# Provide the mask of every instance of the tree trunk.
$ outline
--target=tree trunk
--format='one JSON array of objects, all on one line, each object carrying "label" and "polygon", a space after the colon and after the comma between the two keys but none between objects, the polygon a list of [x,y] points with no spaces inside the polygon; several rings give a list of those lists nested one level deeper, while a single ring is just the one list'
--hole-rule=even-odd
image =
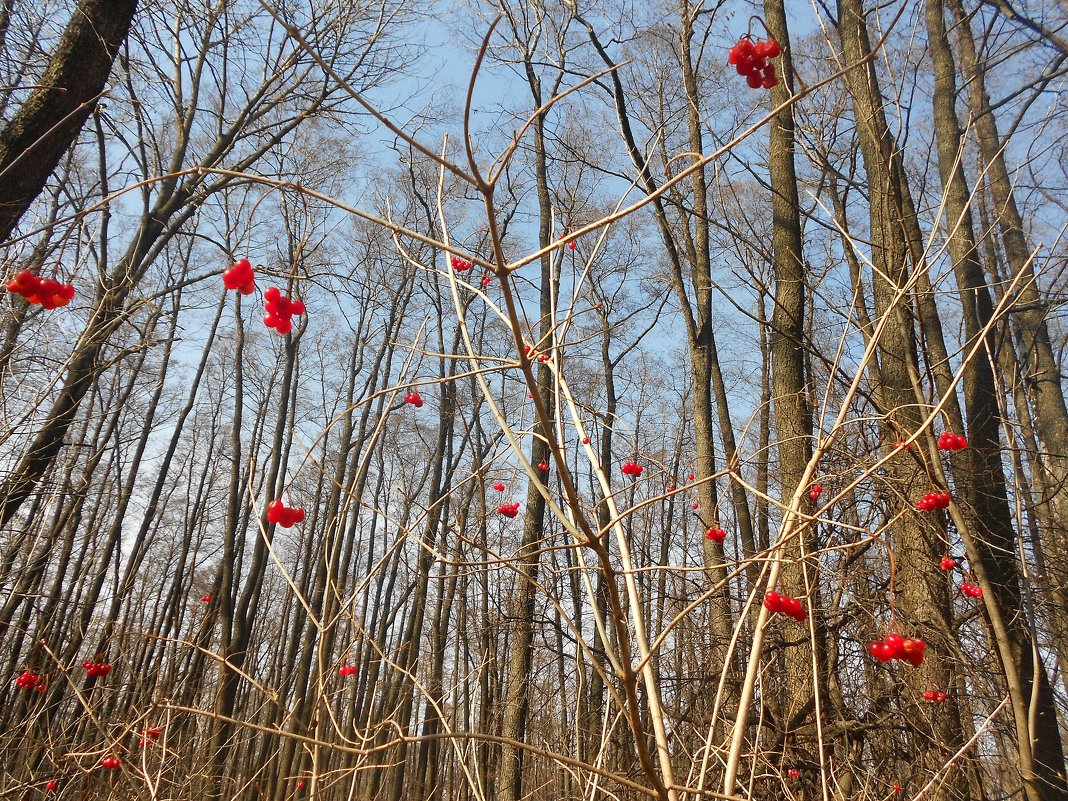
[{"label": "tree trunk", "polygon": [[28,208],[40,193],[66,151],[70,148],[101,95],[118,51],[126,37],[136,10],[137,0],[81,0],[75,9],[37,89],[29,96],[0,134],[0,242],[7,240]]}]

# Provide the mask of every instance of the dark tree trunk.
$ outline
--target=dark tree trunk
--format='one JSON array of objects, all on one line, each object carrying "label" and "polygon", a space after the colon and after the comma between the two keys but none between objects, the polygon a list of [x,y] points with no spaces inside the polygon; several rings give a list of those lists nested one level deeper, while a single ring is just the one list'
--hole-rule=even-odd
[{"label": "dark tree trunk", "polygon": [[37,197],[64,154],[71,146],[100,97],[118,51],[129,31],[138,0],[80,0],[39,85],[0,134],[0,242],[8,238],[29,206]]}]

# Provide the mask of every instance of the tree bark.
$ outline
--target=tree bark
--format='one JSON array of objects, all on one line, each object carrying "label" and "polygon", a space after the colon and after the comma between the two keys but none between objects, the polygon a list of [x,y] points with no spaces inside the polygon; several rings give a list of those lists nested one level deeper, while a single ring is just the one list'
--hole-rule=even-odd
[{"label": "tree bark", "polygon": [[66,151],[70,148],[101,95],[118,51],[129,31],[137,6],[137,0],[80,0],[61,38],[38,88],[29,96],[0,134],[0,241],[7,240],[28,208],[40,193]]}]

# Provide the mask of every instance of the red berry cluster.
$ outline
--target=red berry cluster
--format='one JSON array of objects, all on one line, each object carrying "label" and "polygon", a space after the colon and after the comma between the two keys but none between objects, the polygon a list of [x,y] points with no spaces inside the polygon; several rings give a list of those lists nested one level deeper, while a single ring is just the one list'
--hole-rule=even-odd
[{"label": "red berry cluster", "polygon": [[269,287],[265,293],[265,309],[267,313],[263,319],[265,326],[275,329],[278,333],[284,335],[289,333],[292,328],[292,316],[299,316],[304,314],[306,306],[299,300],[293,300],[283,295],[277,287]]},{"label": "red berry cluster", "polygon": [[424,402],[419,393],[415,390],[411,390],[404,395],[404,402],[414,406],[417,408],[421,408]]},{"label": "red berry cluster", "polygon": [[99,677],[108,675],[111,671],[113,667],[111,664],[91,661],[92,660],[83,660],[82,667],[86,670],[88,677]]},{"label": "red berry cluster", "polygon": [[472,263],[457,256],[451,256],[450,262],[453,270],[457,272],[462,272],[470,270],[472,267]]},{"label": "red berry cluster", "polygon": [[23,296],[31,304],[38,304],[49,310],[68,305],[75,295],[75,289],[73,285],[68,283],[61,283],[53,279],[36,277],[29,269],[22,269],[5,285],[9,292]]},{"label": "red berry cluster", "polygon": [[705,535],[705,538],[718,544],[722,544],[725,540],[726,532],[718,527],[710,527]]},{"label": "red berry cluster", "polygon": [[142,747],[145,747],[154,743],[161,735],[163,731],[163,727],[152,727],[145,730],[144,735],[137,744]]},{"label": "red berry cluster", "polygon": [[355,666],[347,665],[342,665],[338,670],[339,676],[346,676],[353,675],[357,672],[357,668]]},{"label": "red berry cluster", "polygon": [[620,470],[624,475],[628,475],[635,478],[640,477],[644,469],[641,465],[631,461],[626,461]]},{"label": "red berry cluster", "polygon": [[549,470],[549,466],[547,463],[543,462],[539,462],[539,463],[537,467],[539,471],[547,471]]},{"label": "red berry cluster", "polygon": [[498,507],[497,512],[501,515],[510,518],[515,518],[518,514],[520,502],[514,502],[509,504],[504,504]]},{"label": "red berry cluster", "polygon": [[795,779],[799,778],[800,774],[800,769],[792,768],[789,769],[787,774],[790,779]]},{"label": "red berry cluster", "polygon": [[764,607],[773,613],[781,613],[793,618],[799,622],[804,622],[807,617],[807,612],[799,600],[770,590],[765,596]]},{"label": "red berry cluster", "polygon": [[824,488],[819,484],[812,485],[813,486],[808,494],[808,497],[813,500],[817,500],[823,492]]},{"label": "red berry cluster", "polygon": [[505,486],[503,482],[498,481],[492,485],[493,489],[499,492],[503,492],[505,490]]},{"label": "red berry cluster", "polygon": [[969,597],[976,598],[981,598],[983,595],[983,591],[981,587],[972,584],[968,582],[961,582],[960,589],[963,594]]},{"label": "red berry cluster", "polygon": [[100,766],[106,769],[113,770],[117,769],[121,766],[121,762],[119,758],[115,756],[108,756],[101,761]]},{"label": "red berry cluster", "polygon": [[936,690],[926,690],[923,694],[924,700],[930,702],[941,703],[945,702],[947,695],[945,692]]},{"label": "red berry cluster", "polygon": [[207,604],[211,602],[212,598],[211,594],[206,594],[201,597],[201,602]]},{"label": "red berry cluster", "polygon": [[921,500],[917,501],[916,508],[921,511],[930,511],[948,508],[951,498],[950,493],[946,492],[940,493],[926,493]]},{"label": "red berry cluster", "polygon": [[34,671],[30,670],[26,670],[15,679],[15,684],[19,689],[32,690],[36,689],[41,690],[44,686],[42,678]]},{"label": "red berry cluster", "polygon": [[967,439],[963,436],[953,434],[947,431],[940,436],[938,442],[938,449],[948,451],[959,451],[967,448],[968,444]]},{"label": "red berry cluster", "polygon": [[889,634],[880,642],[873,642],[869,644],[869,653],[880,662],[887,662],[894,658],[909,662],[912,666],[919,666],[923,661],[926,644],[922,639],[906,638],[898,634]]},{"label": "red berry cluster", "polygon": [[942,557],[939,563],[939,567],[944,571],[949,571],[955,569],[958,563],[956,559],[947,555]]},{"label": "red berry cluster", "polygon": [[255,274],[248,259],[242,259],[223,272],[223,280],[226,290],[237,290],[243,295],[251,295],[255,289]]},{"label": "red berry cluster", "polygon": [[753,89],[769,89],[779,84],[774,64],[768,63],[768,59],[777,58],[781,53],[781,47],[774,38],[754,42],[747,35],[740,38],[736,44],[729,50],[728,64],[735,66],[738,74],[746,78],[748,86]]},{"label": "red berry cluster", "polygon": [[268,523],[279,525],[284,528],[290,528],[295,524],[303,522],[305,518],[305,512],[304,508],[287,507],[282,500],[273,500],[267,505],[266,515]]}]

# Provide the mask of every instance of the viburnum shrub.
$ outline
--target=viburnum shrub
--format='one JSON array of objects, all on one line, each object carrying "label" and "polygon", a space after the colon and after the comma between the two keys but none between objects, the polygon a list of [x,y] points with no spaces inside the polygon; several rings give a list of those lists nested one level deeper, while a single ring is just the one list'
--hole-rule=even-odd
[{"label": "viburnum shrub", "polygon": [[959,435],[955,435],[947,431],[940,436],[938,442],[938,446],[939,450],[954,451],[962,450],[968,447],[967,439],[963,436]]},{"label": "viburnum shrub", "polygon": [[289,528],[296,524],[304,521],[305,517],[305,510],[301,508],[287,507],[282,500],[273,500],[268,504],[266,515],[268,523],[276,524],[284,528]]},{"label": "viburnum shrub", "polygon": [[88,677],[97,677],[109,675],[113,667],[111,664],[86,660],[82,662],[82,667],[86,670]]},{"label": "viburnum shrub", "polygon": [[278,287],[269,287],[264,294],[266,314],[263,319],[264,325],[275,330],[282,335],[288,334],[292,328],[292,317],[303,315],[305,311],[305,305],[299,300],[292,299],[288,296],[282,294]]},{"label": "viburnum shrub", "polygon": [[946,492],[940,493],[926,493],[916,504],[917,509],[921,511],[931,511],[948,508],[951,498],[950,493]]},{"label": "viburnum shrub", "polygon": [[[769,35],[767,39],[752,39],[751,30],[739,38],[737,42],[728,52],[728,64],[735,67],[738,74],[746,78],[747,84],[753,90],[770,89],[779,84],[776,68],[769,60],[779,57],[782,51],[778,41]],[[750,19],[750,29],[754,20],[764,23],[756,17]]]},{"label": "viburnum shrub", "polygon": [[20,295],[26,299],[28,303],[40,305],[44,308],[49,310],[68,305],[75,295],[74,285],[47,278],[36,277],[29,269],[22,269],[5,285],[10,293]]},{"label": "viburnum shrub", "polygon": [[868,648],[872,656],[881,662],[888,662],[893,659],[906,661],[913,666],[919,666],[923,661],[926,644],[922,639],[914,638],[907,638],[895,633],[886,635],[883,641],[870,643]]},{"label": "viburnum shrub", "polygon": [[769,612],[785,614],[799,622],[804,622],[807,617],[807,612],[799,599],[780,594],[774,591],[770,591],[765,594],[764,606]]},{"label": "viburnum shrub", "polygon": [[37,688],[41,682],[41,679],[35,671],[30,670],[26,670],[16,678],[15,685],[20,689],[32,690]]},{"label": "viburnum shrub", "polygon": [[713,526],[706,531],[705,538],[720,545],[725,541],[726,533],[723,529]]},{"label": "viburnum shrub", "polygon": [[248,259],[240,259],[230,268],[224,271],[223,276],[224,287],[228,290],[236,290],[243,295],[250,295],[255,289],[255,273]]}]

